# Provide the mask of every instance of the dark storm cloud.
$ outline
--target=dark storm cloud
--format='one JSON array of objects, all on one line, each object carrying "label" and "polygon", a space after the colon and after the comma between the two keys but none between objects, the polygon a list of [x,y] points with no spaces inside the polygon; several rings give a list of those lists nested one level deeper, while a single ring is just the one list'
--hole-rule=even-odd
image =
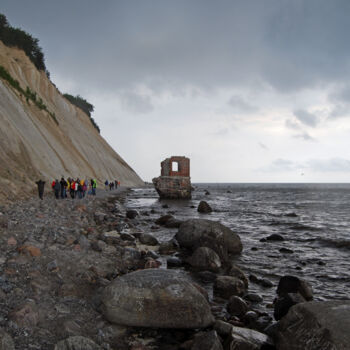
[{"label": "dark storm cloud", "polygon": [[46,55],[48,68],[55,75],[79,82],[79,89],[106,91],[132,89],[135,85],[144,84],[156,92],[166,90],[177,91],[191,85],[206,90],[229,87],[247,87],[251,89],[261,89],[266,84],[284,92],[350,79],[348,34],[350,30],[350,1],[304,0],[229,1],[189,0],[117,1],[107,0],[100,2],[90,0],[60,1],[35,0],[2,0],[1,9],[13,25],[19,26],[38,37]]},{"label": "dark storm cloud", "polygon": [[301,109],[294,111],[294,114],[297,119],[303,124],[312,127],[316,127],[319,122],[319,118],[315,115],[305,110]]}]

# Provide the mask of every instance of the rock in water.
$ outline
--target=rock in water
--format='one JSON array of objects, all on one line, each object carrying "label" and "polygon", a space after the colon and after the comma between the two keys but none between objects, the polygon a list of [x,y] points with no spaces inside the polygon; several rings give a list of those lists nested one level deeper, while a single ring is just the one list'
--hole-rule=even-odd
[{"label": "rock in water", "polygon": [[109,285],[105,289],[102,296],[102,309],[106,318],[111,322],[122,325],[140,327],[173,328],[203,328],[212,324],[214,319],[211,313],[210,307],[204,295],[188,280],[177,272],[169,270],[155,269],[150,269],[133,272],[116,279]]},{"label": "rock in water", "polygon": [[221,262],[219,256],[212,249],[205,247],[200,247],[195,250],[193,254],[188,260],[189,264],[194,267],[200,270],[218,271],[219,270],[221,266]]},{"label": "rock in water", "polygon": [[311,302],[301,303],[294,306],[290,309],[288,313],[279,323],[276,335],[276,341],[277,349],[290,350],[300,349],[315,350],[325,349],[329,350],[342,349],[349,349],[350,339],[350,300],[345,301],[337,301]]},{"label": "rock in water", "polygon": [[152,235],[147,233],[144,233],[140,235],[139,239],[141,243],[147,245],[154,246],[159,244],[157,239]]},{"label": "rock in water", "polygon": [[198,206],[197,211],[201,213],[208,213],[212,212],[212,209],[209,204],[205,201],[200,201],[199,205]]},{"label": "rock in water", "polygon": [[180,246],[194,250],[199,247],[207,247],[213,249],[223,261],[228,261],[228,253],[239,254],[242,250],[242,244],[239,236],[227,227],[218,222],[202,219],[191,219],[182,223],[177,234],[176,233],[176,238]]},{"label": "rock in water", "polygon": [[102,348],[91,340],[87,338],[80,336],[73,336],[68,338],[57,343],[54,349],[55,350],[102,350]]}]

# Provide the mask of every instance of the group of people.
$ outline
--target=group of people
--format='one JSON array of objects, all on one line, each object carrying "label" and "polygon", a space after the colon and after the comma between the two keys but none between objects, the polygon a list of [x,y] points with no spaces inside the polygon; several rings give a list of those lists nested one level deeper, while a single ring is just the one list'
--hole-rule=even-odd
[{"label": "group of people", "polygon": [[106,180],[105,183],[105,189],[108,190],[108,187],[110,191],[118,188],[118,185],[120,185],[120,182],[118,180],[110,181]]},{"label": "group of people", "polygon": [[67,198],[69,192],[71,199],[78,198],[80,199],[86,196],[88,189],[91,195],[96,195],[97,182],[96,179],[91,179],[90,182],[87,180],[80,180],[78,177],[76,180],[69,177],[66,181],[63,176],[60,181],[56,179],[52,182],[51,187],[55,195],[56,199],[62,198]]},{"label": "group of people", "polygon": [[[97,183],[96,179],[84,180],[68,178],[67,181],[63,176],[60,181],[56,178],[51,184],[51,188],[54,194],[56,199],[62,198],[63,199],[68,197],[68,192],[72,199],[77,198],[81,198],[85,197],[87,193],[92,195],[96,195]],[[43,200],[45,181],[41,180],[36,182],[38,189],[39,198]]]}]

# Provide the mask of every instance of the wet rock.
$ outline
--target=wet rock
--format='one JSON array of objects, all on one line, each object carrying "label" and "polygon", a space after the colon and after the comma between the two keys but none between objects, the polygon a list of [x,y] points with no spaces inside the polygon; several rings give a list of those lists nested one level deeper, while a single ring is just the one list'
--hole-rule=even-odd
[{"label": "wet rock", "polygon": [[159,244],[158,240],[152,235],[148,233],[144,233],[140,235],[139,239],[141,243],[147,245],[154,246]]},{"label": "wet rock", "polygon": [[161,242],[159,246],[159,253],[162,254],[167,255],[172,254],[176,252],[178,248],[178,246],[175,242],[174,240],[172,240],[165,242]]},{"label": "wet rock", "polygon": [[224,348],[228,350],[236,350],[240,349],[249,350],[258,350],[263,349],[263,347],[267,348],[268,345],[272,346],[273,344],[272,340],[266,335],[257,331],[251,329],[239,327],[231,326],[230,333],[224,344]]},{"label": "wet rock", "polygon": [[207,282],[211,282],[215,281],[217,277],[216,274],[210,271],[200,271],[202,272],[198,272],[198,276],[202,281]]},{"label": "wet rock", "polygon": [[212,209],[209,204],[205,201],[200,201],[199,205],[198,206],[197,211],[201,213],[208,213],[212,212]]},{"label": "wet rock", "polygon": [[166,222],[165,227],[170,228],[179,228],[183,222],[183,221],[173,218],[171,219],[170,219]]},{"label": "wet rock", "polygon": [[266,238],[267,241],[284,241],[284,237],[282,235],[278,234],[276,234],[274,233],[267,237]]},{"label": "wet rock", "polygon": [[123,263],[126,268],[131,268],[138,267],[141,259],[141,253],[137,249],[131,248],[124,248],[124,249],[122,252],[122,257]]},{"label": "wet rock", "polygon": [[282,253],[290,254],[294,253],[294,251],[290,249],[283,247],[278,250]]},{"label": "wet rock", "polygon": [[181,328],[201,328],[209,326],[213,323],[213,317],[211,313],[209,304],[205,298],[192,283],[175,271],[159,269],[151,269],[133,272],[118,278],[105,288],[102,297],[102,309],[105,316],[109,321],[117,324],[140,327]]},{"label": "wet rock", "polygon": [[120,235],[120,237],[122,240],[129,241],[135,241],[135,237],[132,235],[128,233],[124,232],[123,231]]},{"label": "wet rock", "polygon": [[167,222],[169,220],[175,218],[171,215],[164,215],[162,216],[155,221],[155,224],[162,226],[164,226]]},{"label": "wet rock", "polygon": [[309,301],[313,299],[313,293],[312,288],[306,281],[294,276],[287,275],[282,277],[281,277],[276,291],[279,296],[282,296],[289,293],[300,293],[305,299],[305,300]]},{"label": "wet rock", "polygon": [[103,350],[101,347],[91,340],[87,338],[80,336],[73,336],[61,341],[56,344],[54,350]]},{"label": "wet rock", "polygon": [[283,294],[283,296],[278,297],[274,304],[274,319],[279,320],[286,315],[291,307],[299,303],[302,303],[306,301],[299,293],[286,293],[288,294]]},{"label": "wet rock", "polygon": [[198,247],[194,252],[191,257],[187,260],[190,265],[195,268],[199,270],[205,270],[214,271],[214,272],[219,270],[221,266],[221,262],[219,256],[212,249],[205,247]]},{"label": "wet rock", "polygon": [[342,301],[309,302],[296,305],[291,308],[288,313],[279,323],[277,327],[276,340],[277,349],[289,350],[300,349],[316,350],[323,349],[348,349],[350,342],[350,300]]},{"label": "wet rock", "polygon": [[248,306],[246,302],[241,298],[237,296],[231,296],[228,302],[227,306],[227,310],[231,316],[234,316],[241,317],[246,314],[246,313],[248,310]]},{"label": "wet rock", "polygon": [[10,335],[0,328],[0,350],[15,350],[14,342],[13,341],[11,336]]},{"label": "wet rock", "polygon": [[246,292],[246,288],[243,282],[239,279],[235,277],[229,276],[218,276],[215,282],[214,287],[214,292],[215,294],[227,299],[231,297],[232,295],[241,296]]},{"label": "wet rock", "polygon": [[207,189],[205,192],[205,195],[210,195],[210,193]]},{"label": "wet rock", "polygon": [[159,268],[161,266],[161,262],[152,258],[147,258],[147,259],[144,266],[145,269],[150,269]]},{"label": "wet rock", "polygon": [[298,217],[298,215],[296,213],[292,212],[284,214],[285,217]]},{"label": "wet rock", "polygon": [[169,208],[169,205],[168,204],[164,204],[163,203],[162,208],[167,209],[165,208]]},{"label": "wet rock", "polygon": [[254,324],[258,319],[258,314],[254,311],[250,310],[252,311],[247,311],[245,315],[244,314],[243,319],[246,325],[250,326]]},{"label": "wet rock", "polygon": [[241,280],[244,284],[247,289],[249,284],[248,279],[242,270],[237,266],[233,264],[231,264],[231,266],[227,272],[227,275],[235,277]]},{"label": "wet rock", "polygon": [[103,232],[100,237],[100,238],[108,244],[115,244],[120,242],[120,233],[114,230],[113,231]]},{"label": "wet rock", "polygon": [[195,337],[194,342],[191,348],[191,350],[223,350],[223,348],[220,341],[218,336],[215,330],[213,330],[208,332],[199,334]]},{"label": "wet rock", "polygon": [[248,293],[243,297],[247,300],[254,303],[259,303],[263,301],[263,298],[259,295],[255,293]]},{"label": "wet rock", "polygon": [[259,281],[259,285],[260,283],[263,287],[267,288],[269,288],[273,287],[273,283],[269,280],[264,278],[260,280]]},{"label": "wet rock", "polygon": [[242,244],[239,236],[227,227],[218,222],[202,219],[191,219],[182,223],[177,234],[176,233],[176,238],[181,247],[188,248],[194,250],[199,247],[207,247],[213,249],[219,256],[223,262],[228,261],[228,253],[237,254],[242,251]]},{"label": "wet rock", "polygon": [[133,219],[137,217],[138,215],[138,214],[137,210],[131,209],[130,209],[126,211],[126,217],[129,219]]},{"label": "wet rock", "polygon": [[170,257],[168,258],[167,259],[167,266],[170,267],[178,267],[182,266],[183,262],[180,258],[176,257]]}]

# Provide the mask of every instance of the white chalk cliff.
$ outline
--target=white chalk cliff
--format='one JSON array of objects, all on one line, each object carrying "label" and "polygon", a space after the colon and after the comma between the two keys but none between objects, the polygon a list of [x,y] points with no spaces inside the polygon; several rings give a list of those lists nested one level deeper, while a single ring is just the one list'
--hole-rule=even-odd
[{"label": "white chalk cliff", "polygon": [[22,192],[26,196],[33,194],[35,190],[35,181],[41,178],[49,182],[58,177],[65,176],[88,178],[94,177],[101,183],[106,179],[118,179],[122,185],[135,186],[142,184],[142,180],[134,171],[107,143],[93,126],[88,116],[82,111],[70,103],[59,91],[47,77],[45,72],[38,70],[22,50],[7,47],[0,40],[0,63],[20,85],[25,91],[27,86],[41,98],[48,111],[54,114],[58,124],[48,112],[40,109],[6,81],[0,78],[0,202],[19,198]]}]

